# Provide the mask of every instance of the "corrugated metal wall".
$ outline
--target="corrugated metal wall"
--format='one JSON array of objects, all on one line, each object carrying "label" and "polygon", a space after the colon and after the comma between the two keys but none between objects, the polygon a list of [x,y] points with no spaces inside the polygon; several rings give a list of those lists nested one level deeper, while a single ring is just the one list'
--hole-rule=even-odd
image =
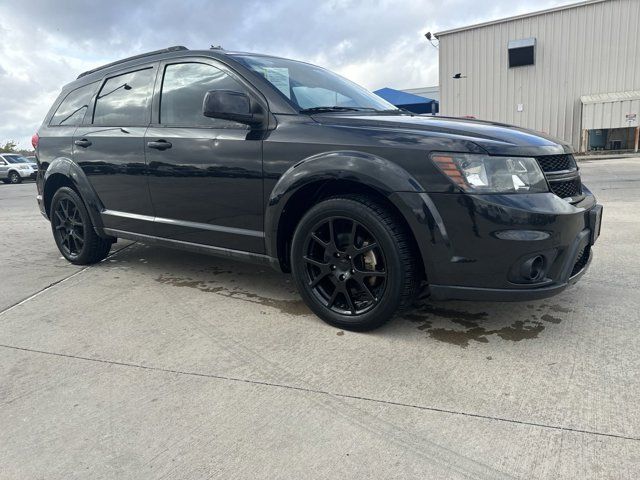
[{"label": "corrugated metal wall", "polygon": [[[566,141],[578,149],[580,142],[582,95],[640,89],[640,0],[607,0],[596,3],[587,3],[576,7],[440,35],[440,61],[441,115],[472,115],[478,118],[508,123],[548,133]],[[509,41],[529,37],[537,38],[535,65],[508,69],[507,46]],[[454,73],[461,73],[468,78],[452,79]],[[517,111],[518,104],[522,104],[523,111]]]},{"label": "corrugated metal wall", "polygon": [[582,129],[607,129],[636,127],[639,125],[640,111],[640,91],[631,91],[624,94],[586,96],[581,98],[582,105]]}]

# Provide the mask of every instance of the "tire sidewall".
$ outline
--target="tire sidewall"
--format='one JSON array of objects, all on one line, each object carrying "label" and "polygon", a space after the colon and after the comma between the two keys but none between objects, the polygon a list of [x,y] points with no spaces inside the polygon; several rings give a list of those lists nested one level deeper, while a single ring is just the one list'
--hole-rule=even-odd
[{"label": "tire sidewall", "polygon": [[9,182],[12,184],[20,184],[22,180],[22,179],[19,173],[15,172],[11,172],[9,175]]},{"label": "tire sidewall", "polygon": [[[82,264],[86,262],[88,243],[88,233],[93,227],[87,210],[78,194],[72,189],[68,187],[61,187],[54,195],[51,202],[50,214],[51,218],[51,227],[55,242],[63,256],[69,261],[73,263]],[[73,201],[80,214],[83,225],[83,229],[85,233],[82,249],[78,255],[67,255],[61,243],[61,239],[57,233],[55,228],[53,219],[54,213],[59,203],[63,199],[67,199]]]},{"label": "tire sidewall", "polygon": [[[290,262],[295,283],[306,304],[312,309],[314,313],[329,324],[342,328],[354,330],[367,330],[379,326],[391,317],[399,307],[401,298],[404,274],[402,261],[396,245],[393,239],[393,234],[375,212],[366,206],[354,200],[340,198],[327,200],[315,206],[305,214],[299,223],[293,236]],[[387,274],[387,284],[381,299],[374,308],[362,314],[354,316],[341,315],[326,308],[306,286],[306,277],[305,266],[302,260],[307,237],[315,225],[324,219],[332,216],[350,218],[362,224],[375,238],[384,255]]]}]

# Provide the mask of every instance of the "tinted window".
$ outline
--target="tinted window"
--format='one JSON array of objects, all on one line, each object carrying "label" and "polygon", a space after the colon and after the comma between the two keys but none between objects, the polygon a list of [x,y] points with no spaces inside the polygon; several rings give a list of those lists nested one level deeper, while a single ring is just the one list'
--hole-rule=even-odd
[{"label": "tinted window", "polygon": [[76,126],[80,125],[85,115],[87,109],[95,90],[96,84],[94,83],[79,88],[70,92],[58,107],[50,122],[50,125]]},{"label": "tinted window", "polygon": [[163,81],[160,112],[160,122],[164,124],[198,126],[238,126],[238,123],[206,117],[202,114],[202,106],[206,91],[220,89],[239,91],[246,91],[240,83],[218,68],[209,65],[197,63],[172,64],[166,67]]},{"label": "tinted window", "polygon": [[110,78],[105,82],[98,95],[94,112],[93,123],[97,125],[126,126],[147,125],[150,120],[150,101],[153,88],[154,69],[149,68]]}]

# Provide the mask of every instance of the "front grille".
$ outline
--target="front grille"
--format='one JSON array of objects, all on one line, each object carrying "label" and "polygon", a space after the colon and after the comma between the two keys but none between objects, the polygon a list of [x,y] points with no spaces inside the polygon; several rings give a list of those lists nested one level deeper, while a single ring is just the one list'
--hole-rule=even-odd
[{"label": "front grille", "polygon": [[589,259],[590,253],[590,246],[586,244],[580,251],[577,257],[576,263],[575,263],[571,273],[571,277],[572,277],[581,271],[586,265]]},{"label": "front grille", "polygon": [[558,155],[549,155],[536,157],[539,164],[543,172],[554,172],[572,170],[576,168],[576,162],[572,155],[568,154],[560,154]]},{"label": "front grille", "polygon": [[551,191],[555,194],[561,198],[569,198],[579,196],[582,194],[581,179],[578,177],[570,180],[558,181],[554,181],[550,179],[549,184]]}]

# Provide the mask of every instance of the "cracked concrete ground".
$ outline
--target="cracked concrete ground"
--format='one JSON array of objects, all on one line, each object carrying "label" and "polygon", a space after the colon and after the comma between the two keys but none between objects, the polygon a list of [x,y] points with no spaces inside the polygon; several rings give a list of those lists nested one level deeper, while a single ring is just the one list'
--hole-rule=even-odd
[{"label": "cracked concrete ground", "polygon": [[36,210],[34,184],[0,185],[0,272],[0,479],[284,478],[435,478],[636,479],[640,463],[640,345],[640,257],[637,252],[640,241],[640,158],[582,162],[583,178],[606,207],[603,228],[591,269],[579,284],[553,299],[519,304],[426,302],[381,329],[367,335],[340,331],[321,323],[301,302],[288,276],[249,265],[120,241],[105,262],[88,268],[69,265],[57,253],[48,225]]}]

